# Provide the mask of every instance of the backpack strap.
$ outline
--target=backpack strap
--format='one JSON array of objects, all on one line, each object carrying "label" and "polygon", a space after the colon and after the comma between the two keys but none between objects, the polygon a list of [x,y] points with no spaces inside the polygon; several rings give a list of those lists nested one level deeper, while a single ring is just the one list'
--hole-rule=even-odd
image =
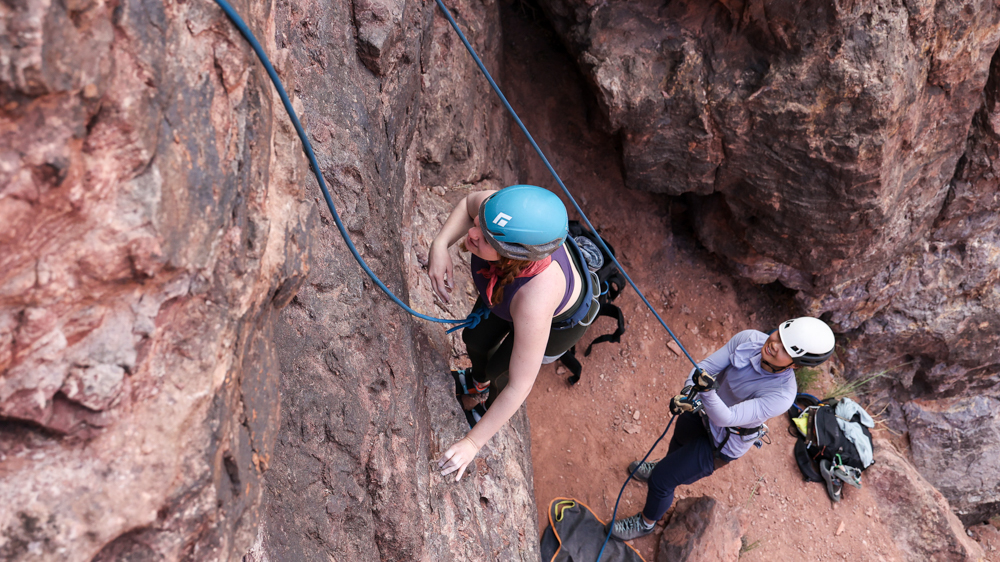
[{"label": "backpack strap", "polygon": [[795,417],[799,417],[808,407],[821,405],[822,401],[810,394],[801,392],[796,394],[796,396],[792,404],[787,413],[789,420],[793,421]]},{"label": "backpack strap", "polygon": [[560,357],[560,362],[572,373],[568,380],[571,385],[575,384],[579,382],[582,370],[582,367],[575,354],[575,345],[574,345]]},{"label": "backpack strap", "polygon": [[793,453],[797,464],[805,480],[812,482],[823,482],[823,479],[813,466],[813,462],[808,453],[805,440],[799,436],[793,448]]},{"label": "backpack strap", "polygon": [[599,278],[604,280],[603,286],[601,288],[602,292],[606,291],[607,300],[610,302],[615,300],[628,284],[625,278],[612,261],[611,266],[616,270],[613,274],[601,276],[599,271]]},{"label": "backpack strap", "polygon": [[620,343],[620,340],[625,331],[625,325],[623,313],[619,307],[612,304],[602,304],[597,316],[606,316],[616,318],[617,322],[617,327],[614,332],[597,337],[589,344],[583,356],[589,356],[594,345],[603,342],[609,342]]}]

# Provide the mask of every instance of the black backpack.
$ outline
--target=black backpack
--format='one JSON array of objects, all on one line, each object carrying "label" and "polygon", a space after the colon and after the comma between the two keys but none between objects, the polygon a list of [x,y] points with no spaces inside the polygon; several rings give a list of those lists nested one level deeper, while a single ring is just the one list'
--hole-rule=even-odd
[{"label": "black backpack", "polygon": [[[819,482],[823,481],[814,465],[823,459],[834,461],[837,456],[843,464],[864,471],[866,468],[856,447],[846,436],[840,428],[835,411],[839,400],[829,399],[820,401],[811,395],[800,393],[788,414],[791,420],[803,414],[808,414],[807,436],[803,436],[796,430],[798,439],[793,449],[794,456],[805,480]],[[869,429],[860,423],[861,413],[855,413],[849,422],[858,424],[871,446],[872,438]]]},{"label": "black backpack", "polygon": [[[577,221],[569,221],[569,236],[574,238],[583,237],[591,241],[601,253],[603,258],[603,264],[596,273],[600,284],[601,294],[598,300],[600,307],[597,317],[604,316],[615,318],[618,326],[614,332],[602,335],[594,339],[584,353],[584,357],[589,356],[594,345],[604,342],[620,343],[621,336],[625,333],[625,322],[623,313],[619,307],[611,303],[619,296],[626,286],[626,279],[612,259],[599,243],[596,235]],[[570,384],[575,384],[579,381],[582,370],[582,366],[576,356],[575,345],[560,357],[560,361],[572,373],[568,380]],[[607,240],[602,238],[606,246],[611,252],[611,256],[616,256],[614,248]]]}]

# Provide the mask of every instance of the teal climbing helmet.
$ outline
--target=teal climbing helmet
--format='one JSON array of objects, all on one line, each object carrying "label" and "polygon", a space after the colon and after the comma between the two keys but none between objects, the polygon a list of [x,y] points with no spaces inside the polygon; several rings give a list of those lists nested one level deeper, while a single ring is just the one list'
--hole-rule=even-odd
[{"label": "teal climbing helmet", "polygon": [[547,257],[563,244],[568,234],[568,214],[562,201],[553,193],[540,187],[529,185],[513,185],[498,191],[485,200],[479,210],[480,226],[486,240],[500,255],[512,259],[536,261]]}]

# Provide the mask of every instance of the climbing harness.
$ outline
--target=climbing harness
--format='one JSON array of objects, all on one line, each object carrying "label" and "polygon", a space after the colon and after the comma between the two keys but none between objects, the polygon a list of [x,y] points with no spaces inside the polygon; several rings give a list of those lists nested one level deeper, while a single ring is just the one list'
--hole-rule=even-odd
[{"label": "climbing harness", "polygon": [[[770,444],[769,430],[766,424],[762,424],[753,428],[731,427],[725,427],[726,434],[721,443],[713,447],[713,451],[718,454],[727,443],[732,435],[736,435],[743,439],[744,443],[751,440],[756,448],[760,448],[764,444]],[[708,422],[707,416],[701,411],[703,423],[711,436],[711,431]]]}]

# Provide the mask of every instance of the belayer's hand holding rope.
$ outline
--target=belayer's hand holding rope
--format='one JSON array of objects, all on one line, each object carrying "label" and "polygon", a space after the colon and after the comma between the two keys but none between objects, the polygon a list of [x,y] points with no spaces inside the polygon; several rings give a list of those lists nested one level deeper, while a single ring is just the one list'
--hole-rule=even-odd
[{"label": "belayer's hand holding rope", "polygon": [[685,387],[680,394],[674,396],[669,405],[669,411],[672,415],[677,416],[687,412],[696,413],[701,410],[702,404],[694,396],[698,392],[692,387]]}]

